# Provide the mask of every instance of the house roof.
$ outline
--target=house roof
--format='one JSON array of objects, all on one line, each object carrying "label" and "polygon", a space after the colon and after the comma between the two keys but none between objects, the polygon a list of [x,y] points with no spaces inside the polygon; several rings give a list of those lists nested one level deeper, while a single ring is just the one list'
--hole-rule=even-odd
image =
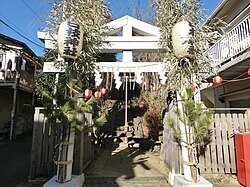
[{"label": "house roof", "polygon": [[25,53],[25,56],[28,58],[39,67],[43,67],[42,66],[38,61],[38,58],[36,54],[24,43],[15,39],[10,37],[3,34],[0,34],[0,44],[6,45],[5,46],[6,48],[15,49],[10,47],[12,46],[19,47],[23,49]]},{"label": "house roof", "polygon": [[29,54],[35,58],[37,58],[37,55],[24,43],[8,36],[1,34],[0,35],[0,42],[8,45],[13,45],[24,48]]},{"label": "house roof", "polygon": [[222,0],[220,3],[213,11],[204,23],[205,24],[213,18],[217,16],[218,12],[222,10],[225,5],[229,0]]},{"label": "house roof", "polygon": [[219,18],[223,20],[231,26],[233,26],[233,25],[241,20],[249,14],[250,5],[249,0],[234,1],[232,0],[221,0],[221,1],[217,7],[215,8],[211,14],[204,23],[205,24],[207,24],[211,19],[215,18]]}]

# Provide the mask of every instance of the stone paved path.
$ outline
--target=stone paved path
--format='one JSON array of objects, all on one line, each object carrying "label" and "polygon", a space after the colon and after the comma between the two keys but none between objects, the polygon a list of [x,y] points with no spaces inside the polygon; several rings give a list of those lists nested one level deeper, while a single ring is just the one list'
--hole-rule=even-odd
[{"label": "stone paved path", "polygon": [[161,159],[159,153],[148,152],[140,150],[135,146],[129,149],[127,144],[121,143],[110,149],[99,149],[95,159],[85,173],[86,181],[83,187],[104,186],[116,186],[123,187],[127,186],[132,187],[136,186],[159,187],[166,187],[170,186],[165,178],[168,170]]}]

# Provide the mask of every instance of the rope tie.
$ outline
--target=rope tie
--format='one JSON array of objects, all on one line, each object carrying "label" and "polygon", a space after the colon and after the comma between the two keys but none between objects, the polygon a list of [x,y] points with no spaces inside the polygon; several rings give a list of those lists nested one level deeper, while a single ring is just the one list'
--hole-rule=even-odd
[{"label": "rope tie", "polygon": [[193,166],[197,167],[198,165],[198,163],[197,162],[193,162],[183,161],[182,162],[184,165]]},{"label": "rope tie", "polygon": [[55,145],[54,148],[55,150],[58,146],[63,145],[72,145],[76,142],[63,141],[61,141],[61,142]]},{"label": "rope tie", "polygon": [[185,147],[189,149],[195,150],[196,148],[196,146],[192,144],[188,144],[185,142],[181,142],[181,146]]},{"label": "rope tie", "polygon": [[74,162],[72,161],[74,160],[69,160],[65,161],[55,161],[53,162],[57,165],[68,165]]}]

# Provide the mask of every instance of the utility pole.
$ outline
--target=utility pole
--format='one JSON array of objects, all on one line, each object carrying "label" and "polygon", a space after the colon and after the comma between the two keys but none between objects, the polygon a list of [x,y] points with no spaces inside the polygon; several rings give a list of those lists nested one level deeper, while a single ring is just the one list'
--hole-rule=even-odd
[{"label": "utility pole", "polygon": [[22,51],[20,50],[18,55],[15,59],[16,67],[15,72],[15,76],[14,78],[15,80],[13,88],[14,92],[13,95],[13,99],[11,113],[11,117],[10,134],[10,140],[16,139],[15,138],[15,131],[17,119],[17,100],[19,93],[19,87],[20,75],[20,71],[22,60]]}]

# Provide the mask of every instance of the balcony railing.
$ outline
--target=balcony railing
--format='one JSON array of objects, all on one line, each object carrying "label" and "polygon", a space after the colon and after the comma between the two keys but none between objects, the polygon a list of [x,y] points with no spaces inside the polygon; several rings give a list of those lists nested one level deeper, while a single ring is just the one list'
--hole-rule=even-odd
[{"label": "balcony railing", "polygon": [[208,57],[214,62],[213,66],[221,65],[222,63],[227,61],[241,53],[250,47],[250,15],[249,15],[237,25],[228,32],[216,43],[210,48],[207,52]]},{"label": "balcony railing", "polygon": [[[20,78],[19,85],[27,90],[33,90],[35,86],[34,76],[29,73],[25,71],[21,70],[20,73]],[[4,86],[11,85],[15,83],[15,79],[16,75],[15,71],[11,71],[5,70],[7,71],[1,71],[0,74],[0,85]]]}]

